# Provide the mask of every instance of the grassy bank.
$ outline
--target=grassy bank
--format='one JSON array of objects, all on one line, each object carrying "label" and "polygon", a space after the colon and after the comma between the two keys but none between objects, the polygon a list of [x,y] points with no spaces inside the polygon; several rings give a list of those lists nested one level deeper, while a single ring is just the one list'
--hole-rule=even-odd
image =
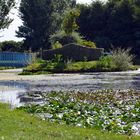
[{"label": "grassy bank", "polygon": [[29,74],[40,74],[57,73],[72,73],[83,72],[87,72],[98,71],[95,69],[96,65],[97,62],[96,61],[82,62],[72,62],[68,63],[60,62],[54,62],[42,61],[38,61],[30,65],[26,68],[24,69],[22,74],[24,75]]},{"label": "grassy bank", "polygon": [[[13,140],[17,139],[24,140],[90,140],[128,140],[128,136],[122,135],[118,135],[110,133],[102,132],[92,129],[86,129],[77,127],[73,127],[62,125],[55,124],[40,120],[39,119],[35,117],[25,113],[21,111],[15,110],[11,111],[9,108],[9,106],[4,104],[0,104],[0,139],[5,140]],[[131,138],[133,140],[139,140],[140,138],[140,137],[136,136]]]},{"label": "grassy bank", "polygon": [[15,67],[6,67],[0,66],[0,70],[13,69],[15,69]]},{"label": "grassy bank", "polygon": [[49,61],[39,60],[25,68],[21,74],[22,75],[42,74],[57,73],[71,73],[88,72],[108,72],[119,71],[134,70],[138,68],[132,65],[131,65],[126,69],[121,69],[117,67],[116,67],[112,64],[110,64],[109,60],[91,61],[72,62],[54,61]]},{"label": "grassy bank", "polygon": [[44,61],[43,60],[37,61],[26,68],[24,70],[22,74],[24,75],[28,74],[32,74],[51,73],[67,73],[86,72],[104,72],[121,71],[134,70],[138,68],[134,66],[133,63],[134,56],[130,54],[130,49],[123,49],[119,48],[117,49],[112,51],[110,55],[105,56],[101,56],[99,60],[97,61],[87,61],[86,57],[83,61],[79,62],[74,62],[71,60],[66,60],[66,58],[64,59],[60,54],[54,56],[56,57],[52,60]]}]

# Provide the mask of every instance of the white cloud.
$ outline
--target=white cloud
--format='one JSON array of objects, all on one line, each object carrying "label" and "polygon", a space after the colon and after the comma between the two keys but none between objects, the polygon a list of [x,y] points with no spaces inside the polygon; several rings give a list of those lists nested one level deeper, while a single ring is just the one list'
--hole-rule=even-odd
[{"label": "white cloud", "polygon": [[[0,41],[9,40],[14,40],[18,41],[22,39],[17,38],[16,35],[15,31],[18,30],[18,25],[19,27],[22,23],[21,19],[18,17],[18,9],[13,9],[12,11],[11,9],[10,16],[13,20],[14,19],[13,21],[8,28],[2,31],[0,31]],[[19,0],[16,0],[17,2],[16,8],[18,8],[19,4]]]}]

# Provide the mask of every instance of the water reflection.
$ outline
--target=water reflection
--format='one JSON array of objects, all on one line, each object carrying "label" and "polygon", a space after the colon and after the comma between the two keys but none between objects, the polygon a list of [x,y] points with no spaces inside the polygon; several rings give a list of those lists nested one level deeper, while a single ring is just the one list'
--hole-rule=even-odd
[{"label": "water reflection", "polygon": [[3,90],[1,91],[0,92],[0,102],[8,103],[12,105],[12,107],[16,107],[15,106],[17,107],[23,105],[23,103],[21,103],[19,96],[20,95],[24,93],[23,91],[15,90],[10,91],[8,90]]},{"label": "water reflection", "polygon": [[[120,90],[131,89],[140,90],[140,69],[139,71],[131,72],[122,72],[102,73],[95,73],[75,74],[65,74],[45,75],[42,80],[42,78],[37,78],[37,80],[30,80],[4,81],[0,81],[0,101],[7,102],[9,102],[16,106],[20,105],[21,101],[21,96],[22,98],[23,99],[23,95],[27,96],[26,95],[26,91],[58,91],[62,90],[63,91],[72,90],[89,91],[103,89],[116,89],[114,90],[122,89]],[[25,97],[26,100],[22,100],[22,103],[29,101]]]}]

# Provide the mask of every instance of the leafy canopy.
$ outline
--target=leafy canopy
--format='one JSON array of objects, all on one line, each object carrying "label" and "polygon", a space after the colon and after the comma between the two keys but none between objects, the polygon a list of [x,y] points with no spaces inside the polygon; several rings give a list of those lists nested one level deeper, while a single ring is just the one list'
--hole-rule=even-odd
[{"label": "leafy canopy", "polygon": [[65,32],[66,34],[70,34],[79,28],[79,27],[76,22],[77,17],[81,16],[80,15],[80,11],[75,9],[73,9],[68,11],[67,11],[64,17],[63,23],[62,24],[62,28]]},{"label": "leafy canopy", "polygon": [[8,25],[12,22],[12,19],[10,19],[9,14],[10,10],[14,7],[15,3],[15,0],[0,0],[0,30],[5,28],[9,26]]},{"label": "leafy canopy", "polygon": [[36,51],[40,49],[41,48],[46,49],[50,49],[51,46],[49,40],[51,34],[55,32],[59,29],[62,22],[62,16],[64,12],[67,8],[75,5],[75,0],[52,0],[54,1],[48,0],[21,0],[20,11],[20,15],[23,22],[23,25],[19,27],[19,29],[17,32],[17,37],[25,38],[24,39],[24,47],[27,49],[31,48],[33,50],[31,51]]}]

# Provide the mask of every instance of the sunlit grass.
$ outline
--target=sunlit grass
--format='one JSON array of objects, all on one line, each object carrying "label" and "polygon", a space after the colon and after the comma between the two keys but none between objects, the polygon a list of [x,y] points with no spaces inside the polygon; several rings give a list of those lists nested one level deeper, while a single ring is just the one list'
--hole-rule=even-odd
[{"label": "sunlit grass", "polygon": [[[97,130],[91,129],[87,129],[76,127],[72,127],[64,125],[60,125],[52,123],[46,122],[48,121],[43,121],[35,117],[25,113],[21,111],[14,110],[10,110],[8,105],[2,104],[0,104],[0,139],[9,140],[128,140],[129,136],[112,134],[112,133],[101,132]],[[139,140],[140,138],[140,137],[133,137],[130,139],[135,140]]]}]

